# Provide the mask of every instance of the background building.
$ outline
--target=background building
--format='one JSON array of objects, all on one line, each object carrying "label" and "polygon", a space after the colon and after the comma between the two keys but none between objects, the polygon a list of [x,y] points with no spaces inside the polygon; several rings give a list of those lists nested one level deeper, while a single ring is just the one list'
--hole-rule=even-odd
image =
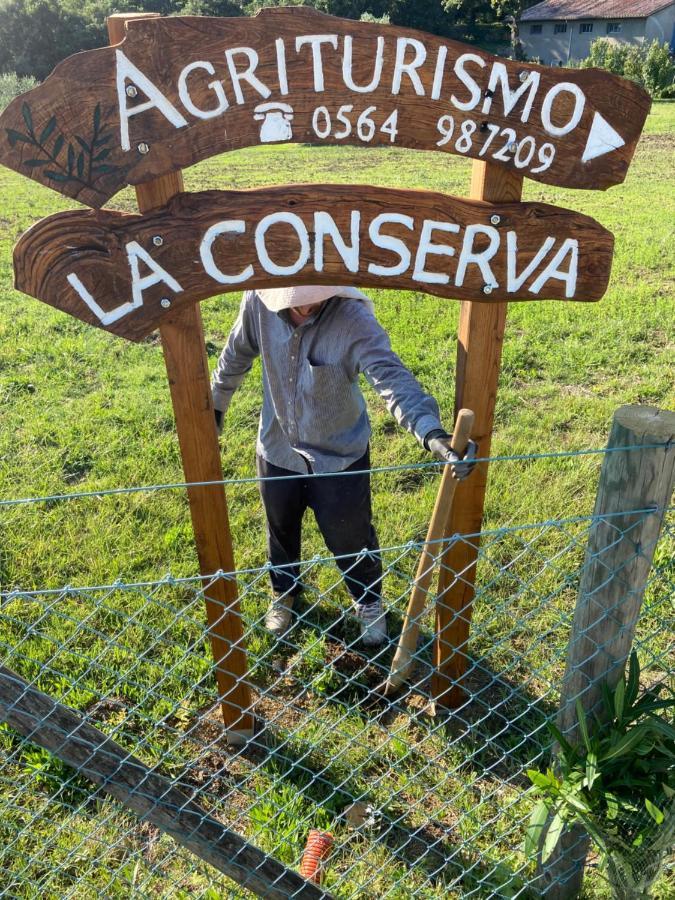
[{"label": "background building", "polygon": [[581,60],[588,56],[591,43],[600,37],[628,44],[650,43],[654,40],[675,46],[675,0],[545,0],[523,12],[519,22],[519,37],[528,58],[538,58],[545,64],[567,64],[572,60]]}]

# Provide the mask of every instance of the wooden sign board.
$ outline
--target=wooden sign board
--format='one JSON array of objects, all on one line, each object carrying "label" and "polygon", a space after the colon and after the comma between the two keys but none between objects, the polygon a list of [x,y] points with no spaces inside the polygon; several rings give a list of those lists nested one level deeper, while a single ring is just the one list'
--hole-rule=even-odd
[{"label": "wooden sign board", "polygon": [[487,301],[539,299],[597,300],[603,295],[609,279],[614,237],[590,217],[545,204],[527,203],[486,204],[429,192],[344,185],[303,185],[249,191],[179,194],[163,209],[143,216],[111,211],[75,211],[56,214],[37,223],[19,240],[14,253],[17,288],[89,323],[132,340],[140,340],[181,307],[230,290],[304,284],[343,284],[420,290],[443,297]]},{"label": "wooden sign board", "polygon": [[99,207],[127,184],[139,184],[226,151],[272,143],[344,144],[411,148],[451,153],[505,166],[535,180],[574,188],[606,188],[624,179],[651,103],[648,94],[634,83],[600,70],[564,70],[507,60],[466,45],[410,30],[331,17],[306,7],[263,9],[255,18],[174,17],[129,21],[127,38],[120,45],[80,53],[63,61],[42,85],[14,101],[0,118],[0,163],[90,206]]}]

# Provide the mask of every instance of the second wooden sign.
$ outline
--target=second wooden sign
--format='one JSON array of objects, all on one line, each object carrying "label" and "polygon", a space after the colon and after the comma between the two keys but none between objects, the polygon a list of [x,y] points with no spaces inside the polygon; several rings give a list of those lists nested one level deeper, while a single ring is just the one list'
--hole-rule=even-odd
[{"label": "second wooden sign", "polygon": [[438,193],[351,185],[300,185],[239,192],[214,191],[176,196],[166,208],[143,216],[113,211],[76,211],[59,213],[37,223],[18,242],[14,255],[17,288],[82,320],[132,340],[140,340],[180,307],[232,290],[303,284],[351,284],[422,291],[443,297],[479,301],[542,299],[598,300],[606,290],[611,268],[614,237],[591,217],[539,203],[490,204],[448,197]]}]

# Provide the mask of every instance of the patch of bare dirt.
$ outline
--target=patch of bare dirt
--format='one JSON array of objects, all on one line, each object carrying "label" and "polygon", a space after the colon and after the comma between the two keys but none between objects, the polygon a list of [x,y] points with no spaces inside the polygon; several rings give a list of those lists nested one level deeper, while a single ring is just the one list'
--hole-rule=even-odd
[{"label": "patch of bare dirt", "polygon": [[651,149],[662,149],[675,148],[675,133],[660,133],[658,134],[643,134],[640,140],[641,147],[648,147]]}]

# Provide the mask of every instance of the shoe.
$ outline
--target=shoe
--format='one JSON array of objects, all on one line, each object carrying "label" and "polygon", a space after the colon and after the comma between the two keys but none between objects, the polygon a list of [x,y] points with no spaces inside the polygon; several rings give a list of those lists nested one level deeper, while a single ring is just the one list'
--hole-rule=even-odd
[{"label": "shoe", "polygon": [[285,594],[281,596],[274,595],[265,617],[265,626],[268,631],[276,637],[281,637],[287,632],[291,622],[292,610],[294,599],[292,595]]},{"label": "shoe", "polygon": [[383,644],[388,638],[386,620],[386,616],[381,599],[368,604],[358,603],[355,606],[355,615],[359,619],[361,630],[361,640],[364,645],[370,647],[377,647]]}]

